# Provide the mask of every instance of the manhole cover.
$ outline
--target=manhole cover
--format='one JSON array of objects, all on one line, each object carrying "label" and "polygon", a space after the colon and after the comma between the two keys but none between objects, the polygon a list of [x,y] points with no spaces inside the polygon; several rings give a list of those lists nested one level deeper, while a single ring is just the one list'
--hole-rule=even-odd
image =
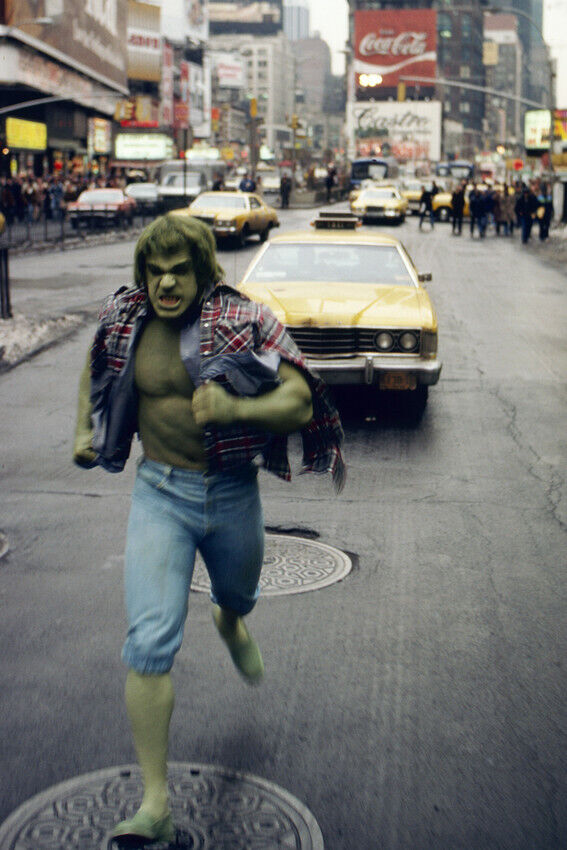
[{"label": "manhole cover", "polygon": [[[341,580],[351,571],[352,565],[350,558],[340,550],[322,543],[288,535],[267,534],[265,540],[265,556],[260,580],[261,594],[269,596],[291,594],[317,590]],[[208,574],[200,555],[197,555],[191,587],[193,591],[209,593],[210,589]]]},{"label": "manhole cover", "polygon": [[[211,765],[173,763],[169,767],[169,787],[172,812],[178,832],[177,847],[186,850],[270,850],[280,847],[289,850],[323,850],[324,846],[321,832],[312,814],[302,803],[277,785],[254,776]],[[14,812],[0,827],[0,847],[4,850],[108,850],[119,846],[110,842],[111,830],[119,821],[132,815],[140,804],[143,790],[137,766],[124,766],[93,772],[55,786],[29,800]],[[168,846],[153,843],[154,848]]]}]

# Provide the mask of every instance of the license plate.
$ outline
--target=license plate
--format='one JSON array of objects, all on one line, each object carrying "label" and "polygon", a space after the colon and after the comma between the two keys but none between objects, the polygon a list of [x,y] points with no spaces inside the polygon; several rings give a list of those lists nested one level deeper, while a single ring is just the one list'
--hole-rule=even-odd
[{"label": "license plate", "polygon": [[417,383],[415,375],[408,374],[401,372],[391,372],[389,373],[384,373],[380,375],[380,389],[391,390],[412,390],[416,388]]}]

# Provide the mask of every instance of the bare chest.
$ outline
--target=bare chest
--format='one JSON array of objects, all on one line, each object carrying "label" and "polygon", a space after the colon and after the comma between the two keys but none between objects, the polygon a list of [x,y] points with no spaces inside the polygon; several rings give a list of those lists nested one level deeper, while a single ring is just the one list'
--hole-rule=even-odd
[{"label": "bare chest", "polygon": [[143,331],[137,348],[135,360],[135,382],[140,395],[156,397],[180,396],[191,398],[194,391],[194,386],[181,359],[179,330],[170,326],[165,322],[154,319],[150,321]]}]

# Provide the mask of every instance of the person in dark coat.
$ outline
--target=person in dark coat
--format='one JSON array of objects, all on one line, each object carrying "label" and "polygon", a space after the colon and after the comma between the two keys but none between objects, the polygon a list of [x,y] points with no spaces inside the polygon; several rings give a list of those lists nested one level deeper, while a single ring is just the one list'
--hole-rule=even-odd
[{"label": "person in dark coat", "polygon": [[419,230],[421,230],[423,221],[426,216],[428,216],[431,229],[434,227],[434,213],[432,203],[434,192],[432,187],[422,186],[422,193],[420,199],[420,213]]},{"label": "person in dark coat", "polygon": [[281,178],[280,183],[281,209],[289,208],[289,200],[291,192],[292,184],[290,176],[286,173],[284,173]]},{"label": "person in dark coat", "polygon": [[539,237],[540,241],[544,241],[548,238],[550,225],[552,220],[554,211],[552,195],[550,188],[547,184],[543,184],[538,199],[539,206],[537,211],[537,215],[539,226]]},{"label": "person in dark coat", "polygon": [[461,183],[453,192],[451,201],[453,222],[452,220],[452,232],[457,235],[461,235],[463,218],[465,197],[464,196],[464,188]]},{"label": "person in dark coat", "polygon": [[526,244],[529,241],[533,224],[539,204],[537,196],[530,187],[524,186],[521,194],[516,202],[515,209],[516,214],[520,223],[522,244]]},{"label": "person in dark coat", "polygon": [[479,233],[480,231],[480,218],[482,210],[482,200],[481,193],[477,186],[475,185],[472,190],[469,197],[470,223],[470,234],[472,238],[474,234],[475,225],[479,226]]}]

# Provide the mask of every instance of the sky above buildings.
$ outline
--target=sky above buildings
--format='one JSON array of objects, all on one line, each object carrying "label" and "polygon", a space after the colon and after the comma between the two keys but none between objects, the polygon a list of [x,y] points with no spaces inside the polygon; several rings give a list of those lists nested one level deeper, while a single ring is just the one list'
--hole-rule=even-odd
[{"label": "sky above buildings", "polygon": [[561,109],[567,109],[567,0],[544,0],[543,33],[550,48],[552,57],[556,59],[557,64],[556,73],[556,106]]},{"label": "sky above buildings", "polygon": [[310,10],[310,22],[311,32],[319,31],[323,39],[330,47],[332,55],[332,69],[334,74],[343,74],[345,69],[345,57],[341,52],[344,48],[348,32],[348,5],[347,0],[307,0],[306,4]]}]

